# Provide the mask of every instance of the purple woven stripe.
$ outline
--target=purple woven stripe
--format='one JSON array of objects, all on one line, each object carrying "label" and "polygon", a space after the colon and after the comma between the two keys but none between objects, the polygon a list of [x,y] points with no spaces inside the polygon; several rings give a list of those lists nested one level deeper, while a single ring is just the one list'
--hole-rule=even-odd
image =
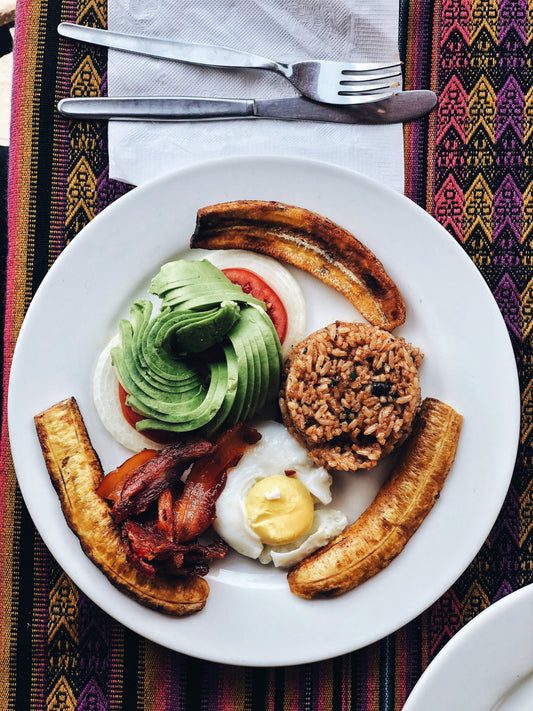
[{"label": "purple woven stripe", "polygon": [[498,160],[495,169],[495,181],[493,227],[494,260],[498,281],[494,289],[494,295],[501,309],[510,332],[519,340],[521,335],[520,295],[523,286],[520,282],[520,268],[522,217],[522,191],[524,187],[523,166],[523,135],[524,93],[518,78],[526,69],[527,3],[505,0],[501,3],[499,18],[499,46],[496,123],[495,129]]},{"label": "purple woven stripe", "polygon": [[34,576],[34,612],[32,641],[33,645],[33,664],[34,668],[32,682],[32,695],[35,700],[35,708],[45,708],[47,693],[47,679],[48,651],[47,646],[50,585],[49,553],[40,539],[36,546],[35,556],[36,562]]},{"label": "purple woven stripe", "polygon": [[108,683],[111,659],[110,651],[112,636],[112,628],[106,615],[83,595],[80,595],[78,618],[79,640],[79,665],[78,672],[80,683],[80,695],[78,703],[78,711],[106,711],[110,708],[107,699]]},{"label": "purple woven stripe", "polygon": [[[519,82],[526,65],[527,3],[503,0],[499,6],[497,72],[491,75],[494,80],[493,88],[496,95],[496,113],[494,127],[495,144],[494,148],[495,162],[493,169],[492,263],[489,282],[514,344],[518,350],[522,337],[521,296],[525,287],[525,276],[522,269],[522,226],[523,192],[525,188],[523,138],[524,91]],[[488,597],[487,602],[492,603],[521,586],[520,553],[520,500],[518,489],[520,478],[518,466],[507,496],[499,516],[485,546],[478,557],[478,566],[485,566],[485,575],[490,584],[480,591]]]}]

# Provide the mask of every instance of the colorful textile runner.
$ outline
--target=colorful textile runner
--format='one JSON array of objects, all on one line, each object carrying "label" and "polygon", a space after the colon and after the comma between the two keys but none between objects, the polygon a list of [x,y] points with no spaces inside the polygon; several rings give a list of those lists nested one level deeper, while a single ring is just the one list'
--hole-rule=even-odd
[{"label": "colorful textile runner", "polygon": [[10,359],[25,311],[42,278],[64,247],[94,216],[129,188],[108,179],[105,123],[64,122],[53,109],[61,96],[99,95],[106,91],[105,51],[59,40],[55,26],[65,20],[106,27],[105,0],[64,0],[57,2],[18,0],[16,27],[14,93],[9,190],[9,233],[4,340],[4,386],[0,478],[0,708],[14,711],[47,709],[177,711],[181,709],[325,710],[398,711],[429,662],[464,624],[496,600],[533,581],[532,431],[533,221],[533,0],[401,0],[401,49],[405,63],[405,88],[432,88],[440,97],[438,109],[428,118],[406,126],[406,195],[434,216],[463,247],[483,275],[501,309],[513,343],[522,388],[522,425],[517,466],[502,511],[484,546],[460,579],[429,609],[399,631],[367,648],[324,662],[285,668],[230,667],[194,659],[147,642],[109,618],[77,589],[49,554],[32,524],[18,489],[9,451],[6,421],[6,398]]}]

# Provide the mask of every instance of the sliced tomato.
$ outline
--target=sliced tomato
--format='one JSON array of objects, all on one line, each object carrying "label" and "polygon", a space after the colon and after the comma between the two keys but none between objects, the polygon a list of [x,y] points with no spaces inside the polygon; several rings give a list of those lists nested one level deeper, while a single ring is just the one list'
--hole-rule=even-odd
[{"label": "sliced tomato", "polygon": [[114,470],[108,473],[102,480],[96,492],[102,497],[116,503],[117,503],[124,485],[134,470],[154,457],[157,452],[151,449],[144,449],[127,459],[124,463]]},{"label": "sliced tomato", "polygon": [[[146,417],[138,413],[126,404],[127,392],[119,382],[119,397],[122,413],[127,422],[134,428],[137,422],[145,418]],[[159,444],[169,444],[178,441],[180,437],[179,433],[175,433],[161,430],[146,430],[142,432],[148,439]]]},{"label": "sliced tomato", "polygon": [[231,282],[240,285],[244,292],[249,294],[266,303],[267,312],[273,323],[281,343],[284,341],[287,331],[288,316],[284,304],[276,293],[262,278],[252,271],[242,268],[225,268],[221,270]]},{"label": "sliced tomato", "polygon": [[123,415],[127,421],[131,426],[135,427],[136,423],[142,419],[144,419],[142,415],[139,414],[126,404],[127,392],[119,382],[119,397],[122,411]]}]

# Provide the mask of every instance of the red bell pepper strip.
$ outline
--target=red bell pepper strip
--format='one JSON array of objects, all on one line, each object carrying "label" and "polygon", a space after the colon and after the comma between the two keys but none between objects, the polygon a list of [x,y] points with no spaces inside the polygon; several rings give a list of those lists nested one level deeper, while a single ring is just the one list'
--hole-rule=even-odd
[{"label": "red bell pepper strip", "polygon": [[97,492],[101,497],[113,502],[114,504],[119,501],[121,492],[124,485],[134,471],[140,466],[148,461],[156,455],[157,451],[152,449],[144,449],[129,458],[121,465],[107,474],[102,480],[97,490]]}]

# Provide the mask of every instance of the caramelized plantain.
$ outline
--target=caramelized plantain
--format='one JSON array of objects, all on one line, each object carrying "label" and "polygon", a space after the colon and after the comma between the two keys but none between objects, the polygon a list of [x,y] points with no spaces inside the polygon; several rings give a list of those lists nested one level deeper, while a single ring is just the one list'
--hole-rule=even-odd
[{"label": "caramelized plantain", "polygon": [[330,220],[306,209],[276,202],[256,200],[244,200],[217,204],[198,210],[196,228],[190,243],[192,248],[219,249],[246,249],[264,254],[295,266],[310,273],[343,294],[369,323],[390,331],[405,321],[406,309],[400,292],[375,254],[349,232]]},{"label": "caramelized plantain", "polygon": [[300,597],[309,598],[339,595],[354,588],[386,567],[402,550],[430,511],[439,495],[455,457],[462,424],[462,417],[444,402],[427,397],[422,404],[412,433],[390,478],[380,490],[372,503],[356,521],[326,546],[300,563],[287,574],[291,591]]},{"label": "caramelized plantain", "polygon": [[208,583],[202,578],[197,576],[174,578],[159,576],[151,580],[138,571],[128,562],[120,534],[112,518],[108,505],[96,492],[103,475],[100,463],[91,443],[76,400],[72,397],[52,406],[34,417],[38,436],[51,480],[58,494],[67,523],[76,534],[85,553],[104,573],[115,586],[149,607],[171,615],[182,616],[201,610],[205,605],[209,591]]}]

